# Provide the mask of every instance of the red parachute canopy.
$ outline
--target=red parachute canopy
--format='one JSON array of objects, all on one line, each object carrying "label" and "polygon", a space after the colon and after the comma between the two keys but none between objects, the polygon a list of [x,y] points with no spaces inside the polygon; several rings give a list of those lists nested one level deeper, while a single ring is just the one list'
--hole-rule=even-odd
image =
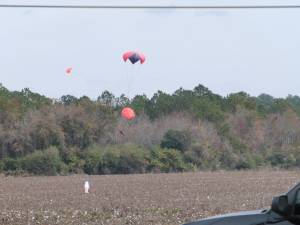
[{"label": "red parachute canopy", "polygon": [[133,109],[129,107],[125,107],[125,109],[124,107],[121,113],[122,117],[127,120],[131,120],[135,118],[135,113]]},{"label": "red parachute canopy", "polygon": [[126,63],[127,60],[130,60],[131,63],[134,64],[139,61],[140,61],[141,65],[142,64],[144,63],[146,59],[143,53],[134,51],[128,51],[123,54],[123,59]]},{"label": "red parachute canopy", "polygon": [[72,68],[70,67],[66,69],[66,73],[67,75],[71,75],[72,71]]}]

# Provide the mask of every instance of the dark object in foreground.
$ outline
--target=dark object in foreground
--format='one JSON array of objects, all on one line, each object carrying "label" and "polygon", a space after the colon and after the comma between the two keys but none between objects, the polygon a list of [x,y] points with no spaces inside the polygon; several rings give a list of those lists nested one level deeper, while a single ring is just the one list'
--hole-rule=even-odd
[{"label": "dark object in foreground", "polygon": [[285,225],[300,225],[300,183],[299,183],[291,189],[286,193],[279,196],[274,197],[272,202],[271,209],[235,213],[218,216],[212,217],[194,222],[188,223],[184,225],[266,225],[270,224]]}]

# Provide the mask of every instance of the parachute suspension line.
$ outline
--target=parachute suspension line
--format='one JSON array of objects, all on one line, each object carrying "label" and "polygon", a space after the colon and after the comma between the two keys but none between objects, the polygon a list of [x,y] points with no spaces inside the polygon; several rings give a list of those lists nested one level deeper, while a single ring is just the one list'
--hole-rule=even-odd
[{"label": "parachute suspension line", "polygon": [[128,97],[129,95],[129,90],[130,86],[129,81],[130,73],[129,68],[127,68],[125,74],[127,75],[125,75],[127,90],[126,89],[125,93],[126,96],[124,97]]},{"label": "parachute suspension line", "polygon": [[[128,69],[128,74],[126,74],[127,84],[127,97],[130,98],[131,90],[133,83],[135,79],[136,71],[137,71],[134,67],[138,66],[134,64],[138,63],[143,64],[145,60],[145,56],[140,52],[132,51],[128,51],[123,54],[123,59],[126,63],[128,61],[129,64],[131,64],[131,67],[129,65]],[[129,68],[130,67],[130,70]]]},{"label": "parachute suspension line", "polygon": [[125,97],[129,98],[130,94],[131,84],[130,85],[131,81],[130,79],[132,75],[132,65],[126,65],[127,69],[126,67],[125,76]]},{"label": "parachute suspension line", "polygon": [[128,96],[127,96],[129,100],[131,98],[131,94],[133,93],[131,93],[134,86],[133,83],[134,83],[136,70],[135,67],[136,67],[133,63],[132,65],[131,63],[130,68],[131,66],[130,71],[128,83]]}]

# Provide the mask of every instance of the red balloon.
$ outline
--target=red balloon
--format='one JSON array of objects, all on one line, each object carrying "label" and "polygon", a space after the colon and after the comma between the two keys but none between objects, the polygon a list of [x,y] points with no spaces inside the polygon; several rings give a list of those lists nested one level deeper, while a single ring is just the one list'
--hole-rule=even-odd
[{"label": "red balloon", "polygon": [[125,109],[124,107],[121,113],[122,117],[127,120],[131,120],[135,118],[135,114],[134,110],[129,107],[125,107]]}]

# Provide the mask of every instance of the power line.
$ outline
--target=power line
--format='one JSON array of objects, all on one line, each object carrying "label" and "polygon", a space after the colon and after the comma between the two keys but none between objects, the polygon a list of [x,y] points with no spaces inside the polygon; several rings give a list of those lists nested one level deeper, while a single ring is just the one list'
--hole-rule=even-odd
[{"label": "power line", "polygon": [[30,4],[0,4],[0,8],[46,8],[79,9],[233,9],[231,10],[238,9],[300,9],[300,5],[214,5],[216,6],[210,5],[173,5],[50,5]]}]

